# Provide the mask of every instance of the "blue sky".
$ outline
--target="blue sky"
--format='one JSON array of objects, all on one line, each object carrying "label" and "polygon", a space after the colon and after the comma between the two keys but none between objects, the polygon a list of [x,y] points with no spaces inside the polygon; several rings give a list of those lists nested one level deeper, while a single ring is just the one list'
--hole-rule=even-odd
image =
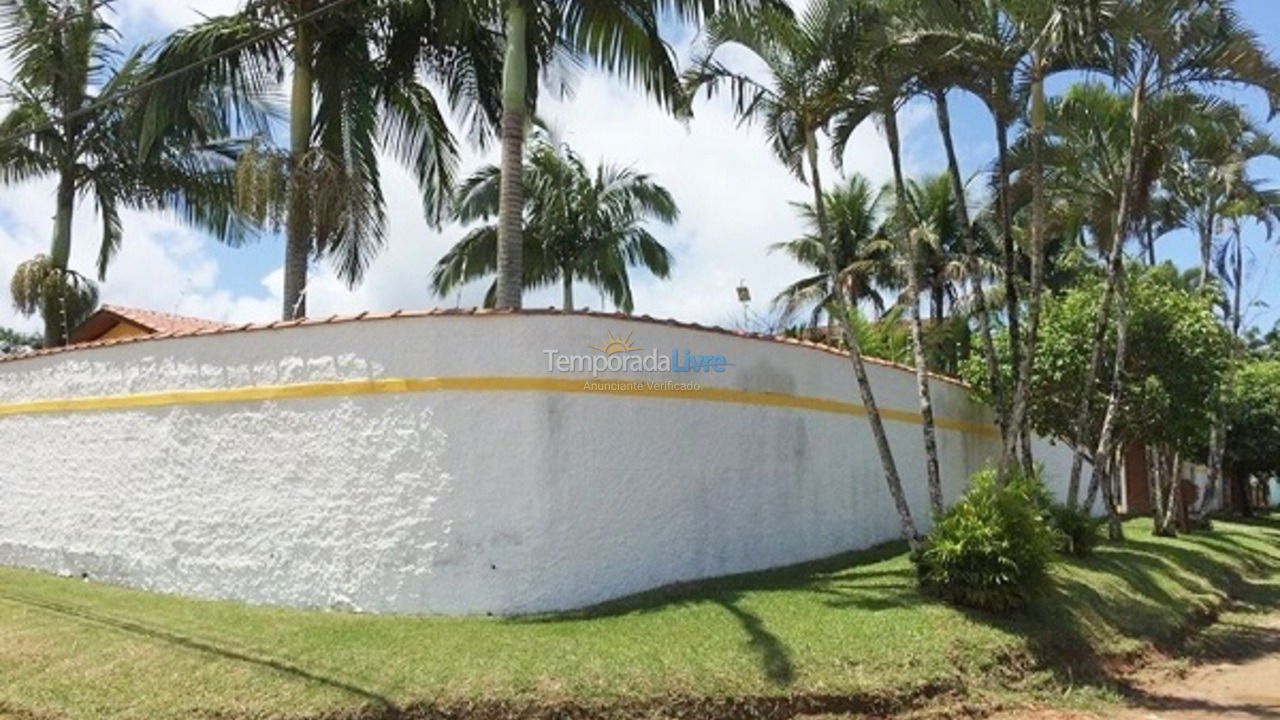
[{"label": "blue sky", "polygon": [[[738,127],[724,101],[699,102],[694,120],[686,125],[674,121],[634,91],[595,72],[580,73],[572,98],[546,97],[541,112],[558,134],[589,160],[629,164],[650,173],[673,192],[683,212],[679,223],[653,231],[676,255],[672,279],[663,283],[640,274],[634,277],[637,313],[729,325],[742,315],[733,290],[744,279],[752,289],[755,311],[764,312],[767,299],[804,272],[785,258],[767,253],[767,245],[798,235],[801,229],[790,202],[807,200],[807,189],[773,160],[758,130]],[[230,249],[162,215],[130,213],[125,216],[125,246],[102,289],[103,301],[233,321],[267,320],[278,315],[282,243],[268,236],[244,248]],[[477,285],[451,298],[432,297],[427,288],[427,274],[443,252],[464,233],[462,228],[431,229],[423,220],[410,175],[387,160],[383,169],[388,203],[388,246],[360,288],[345,289],[324,266],[316,268],[309,288],[312,315],[413,307],[475,305],[484,290]],[[0,274],[7,278],[16,263],[48,248],[53,182],[39,181],[0,190]],[[200,16],[234,9],[235,0],[118,0],[116,21],[128,43],[153,39]],[[1269,328],[1280,316],[1280,254],[1258,226],[1246,228],[1249,264],[1246,296],[1270,305],[1249,310],[1248,321]],[[991,120],[977,99],[958,93],[952,98],[954,131],[966,175],[988,167],[995,152]],[[915,101],[901,110],[906,168],[913,175],[940,172],[946,167],[930,107]],[[845,156],[845,170],[864,173],[878,184],[889,179],[889,158],[877,129],[869,125],[857,132]],[[1238,0],[1239,9],[1280,58],[1280,1]],[[100,233],[91,203],[81,203],[74,228],[73,266],[89,273]],[[1195,240],[1184,232],[1160,240],[1158,254],[1186,268],[1199,263]],[[34,328],[35,320],[17,317],[7,303],[0,303],[0,324]],[[1280,162],[1268,161],[1249,168],[1255,176],[1280,181]],[[1265,119],[1265,101],[1259,92],[1238,95],[1259,119]],[[533,292],[526,304],[546,307],[558,301],[558,290]],[[496,158],[467,149],[463,172]],[[686,57],[695,39],[688,32],[672,34],[678,51]],[[596,292],[580,287],[578,303],[602,308]],[[729,60],[751,68],[750,59],[730,53]],[[0,63],[0,77],[10,77],[7,63]],[[1280,135],[1280,119],[1268,126]]]}]

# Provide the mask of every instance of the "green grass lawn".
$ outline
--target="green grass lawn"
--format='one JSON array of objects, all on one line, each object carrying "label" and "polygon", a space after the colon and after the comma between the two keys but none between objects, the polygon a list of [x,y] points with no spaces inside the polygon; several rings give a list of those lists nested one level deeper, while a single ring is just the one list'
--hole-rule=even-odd
[{"label": "green grass lawn", "polygon": [[1280,602],[1280,521],[1218,522],[1214,531],[1173,540],[1151,537],[1149,519],[1128,522],[1128,543],[1102,547],[1093,559],[1059,563],[1044,597],[1023,615],[998,616],[960,611],[916,595],[912,566],[898,547],[888,547],[808,566],[730,578],[645,595],[571,615],[515,619],[395,617],[285,610],[178,598],[11,569],[0,569],[0,717],[138,718],[343,716],[361,709],[371,717],[417,703],[460,706],[477,701],[523,705],[636,703],[659,699],[898,695],[926,686],[950,686],[1012,664],[1035,670],[1059,689],[1067,677],[1079,678],[1107,656],[1183,640],[1190,624],[1230,596],[1258,603]]}]

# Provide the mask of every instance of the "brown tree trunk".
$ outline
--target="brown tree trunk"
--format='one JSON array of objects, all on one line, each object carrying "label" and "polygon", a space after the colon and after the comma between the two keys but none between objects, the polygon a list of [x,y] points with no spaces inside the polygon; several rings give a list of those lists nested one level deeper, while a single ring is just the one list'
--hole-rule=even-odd
[{"label": "brown tree trunk", "polygon": [[981,270],[978,259],[978,247],[969,216],[964,188],[952,137],[948,102],[944,91],[938,90],[933,95],[939,129],[946,153],[953,195],[955,196],[957,220],[962,230],[966,257],[965,264],[977,317],[988,382],[991,389],[993,404],[1003,445],[1006,441],[1008,429],[1008,415],[991,328],[991,323],[981,276]]},{"label": "brown tree trunk", "polygon": [[523,163],[524,136],[528,79],[526,29],[527,22],[526,11],[520,0],[509,0],[506,11],[506,50],[503,81],[503,112],[501,122],[501,172],[499,192],[499,205],[496,308],[520,309],[522,305],[523,283],[523,210],[524,206]]},{"label": "brown tree trunk", "polygon": [[838,261],[828,235],[827,220],[818,164],[816,134],[811,131],[806,136],[806,153],[809,162],[817,222],[829,269],[835,307],[828,312],[835,315],[841,329],[860,395],[881,463],[886,482],[899,519],[902,535],[914,553],[920,546],[919,534],[914,522],[892,451],[865,367],[856,335],[849,326],[846,312],[857,312],[856,305],[846,300]]},{"label": "brown tree trunk", "polygon": [[[997,195],[1001,241],[1001,252],[1004,275],[1006,312],[1012,373],[1010,388],[1016,388],[1019,382],[1018,373],[1021,367],[1021,339],[1017,282],[1018,273],[1017,254],[1012,227],[1012,213],[1010,193],[1010,163],[1009,156],[1008,123],[1001,110],[997,108],[995,114],[998,159],[997,168]],[[1016,461],[1020,436],[1019,428],[1014,424],[1011,411],[1001,464],[1006,467]]]},{"label": "brown tree trunk", "polygon": [[301,177],[310,147],[313,117],[312,74],[313,41],[308,23],[297,24],[294,41],[294,60],[290,114],[290,146],[291,180],[289,186],[289,209],[286,225],[286,255],[284,265],[282,318],[286,320],[306,317],[306,289],[309,263],[312,251],[310,199]]},{"label": "brown tree trunk", "polygon": [[913,348],[918,399],[921,414],[923,439],[926,459],[926,471],[931,510],[937,515],[943,511],[943,502],[935,428],[925,351],[921,324],[919,300],[920,273],[918,247],[912,222],[908,216],[907,195],[901,164],[901,150],[895,109],[890,102],[884,113],[885,129],[891,155],[897,213],[901,231],[905,233],[907,252],[907,284],[909,325]]},{"label": "brown tree trunk", "polygon": [[1031,118],[1029,138],[1032,150],[1031,174],[1032,178],[1032,216],[1030,258],[1031,269],[1030,285],[1027,297],[1026,322],[1023,338],[1023,346],[1011,410],[1010,423],[1022,437],[1024,472],[1028,478],[1035,472],[1030,447],[1030,430],[1028,408],[1037,343],[1044,272],[1045,238],[1047,220],[1043,165],[1043,140],[1045,120],[1045,99],[1039,56],[1035,55],[1032,61],[1034,67],[1031,88]]}]

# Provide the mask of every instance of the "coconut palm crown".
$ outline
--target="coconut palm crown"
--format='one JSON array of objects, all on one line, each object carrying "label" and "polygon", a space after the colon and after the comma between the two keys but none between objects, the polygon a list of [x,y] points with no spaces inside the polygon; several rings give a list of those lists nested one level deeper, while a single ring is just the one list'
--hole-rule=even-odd
[{"label": "coconut palm crown", "polygon": [[[672,262],[671,253],[648,231],[647,222],[673,223],[680,213],[671,194],[645,173],[604,163],[591,170],[579,155],[566,146],[540,134],[530,142],[523,173],[525,186],[523,290],[559,283],[563,290],[563,309],[573,309],[573,283],[581,281],[599,290],[614,306],[629,314],[635,307],[628,268],[641,266],[659,278],[668,278]],[[498,225],[486,224],[469,231],[438,263],[431,277],[432,289],[442,296],[471,281],[496,274],[498,267]],[[461,223],[492,219],[499,214],[501,168],[492,165],[481,168],[460,186],[453,215]],[[486,307],[497,302],[496,280],[485,297]]]}]

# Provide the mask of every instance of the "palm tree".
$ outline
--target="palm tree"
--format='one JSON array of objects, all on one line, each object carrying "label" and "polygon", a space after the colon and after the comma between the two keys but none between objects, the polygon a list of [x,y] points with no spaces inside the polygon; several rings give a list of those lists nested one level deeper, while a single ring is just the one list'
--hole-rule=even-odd
[{"label": "palm tree", "polygon": [[[994,118],[997,144],[997,165],[994,179],[1005,279],[1005,305],[1014,373],[1010,398],[994,393],[998,414],[1008,413],[1003,464],[1012,461],[1019,445],[1025,470],[1031,471],[1030,432],[1027,413],[1031,364],[1035,349],[1044,281],[1048,212],[1041,159],[1046,101],[1044,83],[1049,75],[1059,70],[1100,66],[1096,46],[1110,15],[1112,3],[1100,1],[1061,3],[1013,0],[920,0],[909,5],[902,41],[917,48],[922,87],[934,97],[952,175],[959,176],[950,139],[950,123],[945,91],[953,87],[968,90],[983,100]],[[1021,317],[1018,259],[1014,232],[1009,129],[1027,106],[1027,142],[1033,150],[1028,168],[1032,196],[1028,254],[1030,267],[1025,318]],[[989,376],[996,378],[993,347],[987,354]]]},{"label": "palm tree", "polygon": [[92,280],[69,267],[76,199],[91,196],[104,223],[96,272],[102,280],[122,241],[121,209],[175,210],[182,219],[234,242],[241,232],[230,213],[230,161],[223,148],[205,144],[225,132],[216,122],[196,121],[203,106],[193,101],[191,122],[170,124],[145,151],[137,150],[136,102],[127,95],[137,89],[147,69],[141,49],[125,55],[112,44],[117,32],[102,18],[102,0],[28,0],[0,3],[0,20],[5,30],[4,44],[17,66],[4,97],[11,107],[0,123],[0,182],[14,183],[45,176],[57,177],[51,251],[19,265],[10,287],[15,306],[25,314],[41,313],[44,321],[44,343],[49,346],[64,344],[72,330],[97,306],[97,290]]},{"label": "palm tree", "polygon": [[[864,176],[853,174],[842,184],[824,194],[828,231],[834,248],[829,253],[817,222],[817,211],[811,202],[797,206],[809,231],[800,237],[771,245],[770,252],[781,251],[814,272],[784,288],[772,301],[787,317],[807,308],[810,313],[810,327],[816,327],[824,311],[834,323],[834,312],[843,297],[856,304],[865,299],[871,302],[879,315],[884,313],[884,301],[877,288],[891,275],[890,244],[877,237],[879,199]],[[832,287],[831,279],[839,277],[845,285],[838,289]],[[835,269],[827,265],[833,255],[836,263]]]},{"label": "palm tree", "polygon": [[[1193,114],[1180,125],[1179,141],[1174,148],[1174,156],[1162,177],[1170,213],[1180,224],[1196,233],[1200,244],[1201,260],[1198,287],[1210,292],[1210,272],[1215,269],[1219,284],[1233,291],[1233,298],[1223,303],[1223,317],[1235,336],[1239,335],[1242,313],[1240,292],[1243,278],[1243,256],[1240,232],[1240,220],[1249,216],[1263,223],[1270,233],[1273,222],[1280,220],[1280,193],[1273,189],[1265,189],[1246,171],[1250,161],[1264,157],[1280,157],[1280,147],[1270,135],[1256,126],[1238,105],[1219,102],[1211,112]],[[1220,491],[1223,459],[1227,443],[1223,399],[1218,400],[1210,435],[1207,486],[1199,510],[1203,512],[1212,506]],[[1214,252],[1214,238],[1217,227],[1225,221],[1231,226],[1233,237]]]},{"label": "palm tree", "polygon": [[[649,220],[672,224],[680,215],[671,194],[646,174],[610,165],[599,165],[593,172],[573,150],[544,136],[537,136],[528,151],[523,175],[528,191],[525,196],[523,288],[531,289],[559,282],[563,290],[563,309],[573,310],[573,282],[582,281],[600,290],[617,307],[628,314],[635,308],[627,268],[640,266],[662,279],[670,276],[671,253],[644,227]],[[472,230],[441,259],[432,274],[431,287],[442,296],[471,281],[497,273],[498,265],[498,225],[488,224]],[[490,165],[480,169],[462,184],[455,200],[454,218],[463,223],[498,216],[501,178],[500,167]],[[486,307],[496,304],[496,281],[485,296]]]},{"label": "palm tree", "polygon": [[[753,12],[731,11],[714,15],[707,26],[707,48],[685,75],[684,86],[690,97],[704,89],[709,95],[727,86],[740,122],[761,121],[775,156],[812,189],[814,222],[826,256],[827,286],[836,290],[828,309],[840,326],[891,495],[900,520],[903,535],[914,549],[918,544],[918,535],[866,370],[856,334],[850,331],[850,317],[858,310],[844,294],[848,282],[837,274],[843,270],[831,232],[818,161],[818,137],[849,97],[861,93],[862,79],[851,64],[855,53],[832,53],[832,47],[849,47],[850,35],[865,32],[882,20],[861,0],[814,0],[799,18],[784,10],[767,5]],[[721,47],[731,44],[746,48],[763,62],[770,79],[767,83],[729,68],[716,58]]]},{"label": "palm tree", "polygon": [[[1099,83],[1081,83],[1071,86],[1063,96],[1047,102],[1041,156],[1046,196],[1054,199],[1054,212],[1046,217],[1046,230],[1073,234],[1082,230],[1091,238],[1099,256],[1107,257],[1115,238],[1115,225],[1123,197],[1128,194],[1134,217],[1150,220],[1153,190],[1149,180],[1134,187],[1127,183],[1126,165],[1131,137],[1130,95],[1113,92]],[[1181,93],[1163,96],[1147,115],[1143,146],[1138,151],[1135,160],[1138,178],[1155,178],[1168,161],[1170,149],[1175,145],[1185,118],[1209,111],[1216,101],[1193,94]],[[1079,398],[1073,425],[1073,443],[1078,447],[1091,447],[1096,439],[1085,437],[1089,428],[1093,427],[1091,397]],[[1078,500],[1082,455],[1074,456],[1066,498],[1073,507]],[[1034,150],[1025,143],[1020,143],[1011,150],[1012,162],[1016,167],[1027,167]],[[1091,356],[1084,376],[1090,387],[1100,370],[1101,356]],[[1092,337],[1100,343],[1107,327],[1107,317],[1101,313],[1095,320]]]},{"label": "palm tree", "polygon": [[910,210],[917,217],[916,236],[919,240],[916,250],[920,289],[929,299],[929,319],[932,326],[941,325],[946,315],[948,306],[955,308],[970,297],[963,288],[970,272],[979,272],[977,295],[981,295],[981,279],[992,275],[994,270],[975,246],[976,257],[970,257],[966,245],[965,235],[978,235],[971,227],[966,232],[959,223],[960,216],[949,173],[908,181],[906,188]]},{"label": "palm tree", "polygon": [[[1124,285],[1123,247],[1134,219],[1134,199],[1144,195],[1154,178],[1141,176],[1140,169],[1150,103],[1171,94],[1224,84],[1251,86],[1266,90],[1274,112],[1280,109],[1280,68],[1271,60],[1256,35],[1241,22],[1231,3],[1218,0],[1132,0],[1122,5],[1115,27],[1115,79],[1131,93],[1130,132],[1124,175],[1126,192],[1122,193],[1113,229],[1100,315],[1107,316],[1109,303],[1114,299],[1116,355],[1109,397],[1094,457],[1110,457],[1123,386],[1122,368],[1126,342],[1126,293]],[[1102,352],[1102,343],[1094,344],[1093,354]],[[1095,464],[1094,483],[1103,469]]]},{"label": "palm tree", "polygon": [[496,304],[501,308],[520,309],[523,285],[521,220],[524,211],[523,154],[526,126],[536,107],[538,73],[556,55],[578,63],[593,64],[640,86],[660,103],[673,110],[679,106],[680,84],[674,54],[659,33],[660,20],[666,13],[682,21],[700,21],[721,7],[743,10],[760,5],[786,10],[783,0],[620,0],[612,3],[595,0],[502,0],[505,36],[501,99],[501,175],[498,224],[498,270]]},{"label": "palm tree", "polygon": [[[896,23],[891,12],[882,12],[875,22],[865,23],[846,35],[846,43],[860,49],[863,55],[861,71],[868,84],[857,92],[846,94],[835,114],[833,152],[841,157],[850,135],[869,117],[877,116],[881,122],[890,152],[893,175],[892,185],[894,197],[893,214],[890,223],[903,242],[906,289],[904,298],[913,346],[918,401],[920,410],[931,509],[938,514],[944,508],[927,361],[919,308],[920,260],[920,240],[924,229],[911,204],[902,167],[900,134],[897,122],[897,113],[901,103],[914,93],[916,69],[919,65],[918,47],[903,41],[905,34],[901,21]],[[892,10],[891,4],[883,3],[882,11]]]},{"label": "palm tree", "polygon": [[423,79],[443,87],[449,106],[465,118],[473,138],[483,144],[497,121],[500,47],[487,25],[492,19],[483,2],[434,3],[421,0],[290,0],[286,2],[250,3],[237,14],[214,17],[173,34],[157,52],[145,113],[148,131],[163,127],[185,111],[191,97],[216,97],[220,114],[229,119],[249,117],[260,130],[266,125],[259,106],[276,91],[288,70],[292,72],[288,113],[289,149],[277,150],[265,138],[240,159],[236,184],[240,210],[273,230],[283,227],[286,238],[282,316],[287,319],[305,316],[307,275],[312,258],[329,257],[346,283],[357,284],[384,241],[384,204],[378,166],[379,150],[388,150],[417,177],[429,221],[442,217],[452,190],[458,148],[445,120],[446,113]]}]

